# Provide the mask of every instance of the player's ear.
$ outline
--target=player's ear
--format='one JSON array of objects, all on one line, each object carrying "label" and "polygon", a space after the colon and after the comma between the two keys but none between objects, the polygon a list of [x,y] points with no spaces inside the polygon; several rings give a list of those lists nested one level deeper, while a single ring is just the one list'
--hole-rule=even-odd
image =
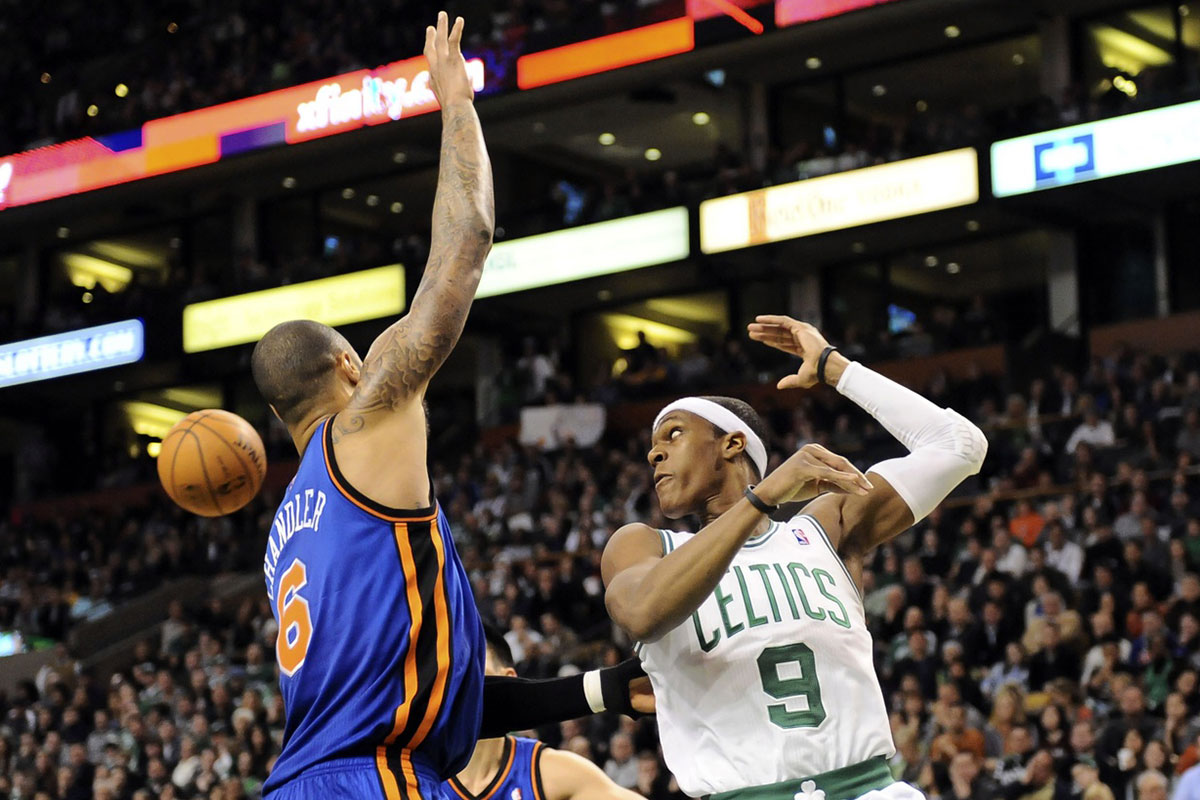
[{"label": "player's ear", "polygon": [[513,667],[507,667],[503,669],[502,675],[506,677],[518,677],[518,673]]},{"label": "player's ear", "polygon": [[273,414],[282,422],[283,422],[282,418],[278,411],[272,404],[267,404]]},{"label": "player's ear", "polygon": [[355,356],[350,351],[343,351],[339,356],[337,364],[339,370],[351,385],[357,385],[361,377],[361,371],[360,366]]},{"label": "player's ear", "polygon": [[747,440],[746,435],[742,432],[736,431],[725,435],[722,451],[724,457],[728,460],[732,461],[740,455],[745,452]]}]

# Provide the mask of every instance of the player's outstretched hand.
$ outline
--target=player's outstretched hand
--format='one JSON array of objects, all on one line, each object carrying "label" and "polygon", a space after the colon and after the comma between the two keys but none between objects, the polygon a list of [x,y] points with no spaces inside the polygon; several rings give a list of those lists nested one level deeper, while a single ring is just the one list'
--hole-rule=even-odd
[{"label": "player's outstretched hand", "polygon": [[799,388],[809,388],[817,384],[817,363],[822,352],[830,344],[814,325],[780,315],[760,315],[748,327],[750,338],[786,353],[801,358],[803,362],[796,374],[788,376],[779,381],[777,385],[778,389]]},{"label": "player's outstretched hand", "polygon": [[439,13],[436,26],[427,26],[424,54],[428,62],[432,89],[441,107],[446,108],[458,102],[471,102],[474,98],[474,90],[467,72],[466,62],[462,54],[461,45],[464,23],[463,17],[457,17],[451,29],[447,13],[443,10]]},{"label": "player's outstretched hand", "polygon": [[847,459],[817,444],[808,444],[792,455],[779,467],[768,475],[754,490],[762,500],[773,505],[805,501],[825,492],[845,494],[866,495],[874,488],[868,479]]}]

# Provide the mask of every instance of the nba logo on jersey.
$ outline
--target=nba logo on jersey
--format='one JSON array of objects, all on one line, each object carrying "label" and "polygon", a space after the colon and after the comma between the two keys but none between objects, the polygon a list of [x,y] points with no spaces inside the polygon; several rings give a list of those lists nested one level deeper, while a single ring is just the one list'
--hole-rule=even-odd
[{"label": "nba logo on jersey", "polygon": [[510,800],[522,800],[522,793],[520,787],[513,789],[510,796]]},{"label": "nba logo on jersey", "polygon": [[808,538],[802,529],[797,528],[793,528],[792,533],[799,544],[803,545],[807,545],[810,543]]}]

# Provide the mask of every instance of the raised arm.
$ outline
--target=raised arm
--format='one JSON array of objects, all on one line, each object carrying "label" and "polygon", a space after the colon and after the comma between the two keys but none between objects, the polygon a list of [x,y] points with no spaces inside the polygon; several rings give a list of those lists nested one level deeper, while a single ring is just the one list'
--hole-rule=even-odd
[{"label": "raised arm", "polygon": [[[606,588],[605,600],[611,619],[641,642],[655,641],[687,619],[714,590],[740,548],[766,518],[744,497],[698,532],[690,541],[666,554],[658,531],[638,522],[621,527],[607,543],[602,559],[602,573]],[[845,459],[817,445],[808,445],[793,455],[755,487],[755,493],[766,503],[774,506],[815,497],[821,484],[834,490],[866,495],[871,484]]]},{"label": "raised arm", "polygon": [[[927,515],[966,478],[979,472],[987,450],[987,441],[980,429],[951,409],[942,409],[914,392],[834,351],[826,355],[822,379],[870,414],[911,452],[906,457],[879,462],[867,471],[874,488],[864,496],[829,496],[816,499],[806,510],[819,521],[856,577],[860,575],[862,558],[875,547],[892,538]],[[804,359],[799,371],[779,381],[779,388],[810,388],[818,383],[818,365],[829,344],[814,326],[783,316],[760,316],[749,326],[750,338]]]},{"label": "raised arm", "polygon": [[461,334],[491,246],[494,226],[494,203],[491,169],[479,121],[473,103],[474,93],[460,48],[464,23],[460,16],[449,31],[446,12],[440,12],[436,28],[427,27],[424,53],[429,63],[432,88],[441,106],[443,129],[438,182],[433,209],[431,243],[429,259],[409,313],[377,337],[363,362],[362,377],[348,407],[353,412],[392,411],[422,397],[430,380],[449,355]]}]

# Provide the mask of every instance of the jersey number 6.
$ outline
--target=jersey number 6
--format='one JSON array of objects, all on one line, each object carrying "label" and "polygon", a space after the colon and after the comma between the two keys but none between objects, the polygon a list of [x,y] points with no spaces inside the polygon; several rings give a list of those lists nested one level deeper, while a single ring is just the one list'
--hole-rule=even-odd
[{"label": "jersey number 6", "polygon": [[[818,727],[826,718],[826,712],[823,706],[813,650],[802,643],[764,648],[757,660],[764,692],[776,700],[786,701],[804,697],[807,702],[807,710],[789,710],[786,702],[771,704],[767,707],[770,721],[777,726],[786,729]],[[780,667],[795,664],[789,671],[795,673],[798,666],[798,677],[782,677]]]},{"label": "jersey number 6", "polygon": [[298,593],[307,583],[307,568],[301,560],[295,559],[281,577],[277,593],[277,612],[279,623],[276,646],[277,661],[284,676],[291,676],[304,664],[312,633],[312,625],[308,601]]}]

